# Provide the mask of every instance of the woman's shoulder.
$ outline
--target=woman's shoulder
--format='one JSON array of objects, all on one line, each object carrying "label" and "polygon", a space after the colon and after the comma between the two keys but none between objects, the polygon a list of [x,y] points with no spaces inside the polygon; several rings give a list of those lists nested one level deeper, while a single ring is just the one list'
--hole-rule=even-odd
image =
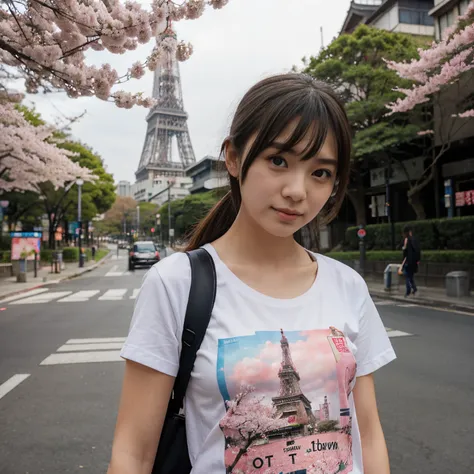
[{"label": "woman's shoulder", "polygon": [[157,264],[153,265],[148,273],[147,278],[159,280],[166,286],[180,284],[189,285],[191,276],[191,269],[189,259],[185,253],[181,252],[176,252],[162,259]]},{"label": "woman's shoulder", "polygon": [[325,266],[321,269],[321,273],[325,275],[325,280],[331,280],[339,285],[343,285],[349,289],[360,290],[365,290],[367,286],[365,281],[361,275],[351,267],[344,263],[322,254],[315,254],[318,264]]}]

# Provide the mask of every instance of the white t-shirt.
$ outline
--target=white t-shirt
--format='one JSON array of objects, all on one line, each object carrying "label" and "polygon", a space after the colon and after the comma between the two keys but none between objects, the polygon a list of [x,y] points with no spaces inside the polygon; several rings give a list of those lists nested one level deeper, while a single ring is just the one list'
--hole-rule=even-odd
[{"label": "white t-shirt", "polygon": [[[187,438],[193,474],[251,473],[256,474],[325,474],[344,473],[363,474],[361,445],[352,392],[357,377],[369,374],[396,358],[385,329],[363,279],[347,265],[315,253],[319,269],[314,284],[301,296],[290,299],[279,299],[262,294],[245,284],[222,262],[212,245],[206,244],[204,248],[213,256],[217,274],[217,294],[208,330],[198,353],[185,400]],[[178,373],[181,338],[191,280],[190,260],[184,253],[176,253],[160,261],[146,275],[137,299],[128,337],[121,353],[123,358],[132,360],[172,376]]]}]

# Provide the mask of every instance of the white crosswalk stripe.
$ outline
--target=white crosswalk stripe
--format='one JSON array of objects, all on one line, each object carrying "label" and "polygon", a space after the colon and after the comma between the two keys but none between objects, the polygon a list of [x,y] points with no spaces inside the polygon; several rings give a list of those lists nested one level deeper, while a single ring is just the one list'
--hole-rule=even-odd
[{"label": "white crosswalk stripe", "polygon": [[56,299],[62,298],[72,293],[72,291],[60,291],[56,292],[47,292],[28,297],[23,299],[14,301],[11,303],[12,305],[33,304],[38,304],[50,302]]},{"label": "white crosswalk stripe", "polygon": [[126,338],[112,337],[110,338],[71,339],[70,339],[54,353],[50,355],[39,364],[42,366],[71,364],[86,363],[109,362],[120,362],[124,360],[120,357],[120,350]]},{"label": "white crosswalk stripe", "polygon": [[100,301],[109,300],[122,300],[125,294],[128,290],[126,289],[108,289],[102,296],[98,298]]},{"label": "white crosswalk stripe", "polygon": [[80,291],[59,300],[57,301],[60,302],[83,302],[88,301],[91,297],[96,295],[96,294],[100,293],[100,290],[83,290],[85,291]]},{"label": "white crosswalk stripe", "polygon": [[46,288],[39,288],[37,289],[29,290],[27,294],[19,294],[0,300],[0,303],[5,303],[23,298],[27,296],[31,296],[46,292],[49,290]]},{"label": "white crosswalk stripe", "polygon": [[92,300],[103,301],[134,300],[138,296],[140,289],[136,288],[131,290],[123,289],[94,290],[66,291],[52,292],[48,289],[41,289],[41,292],[32,291],[22,295],[18,295],[1,303],[7,302],[12,305],[16,305],[46,303],[52,302],[57,303],[74,303],[92,301]]}]

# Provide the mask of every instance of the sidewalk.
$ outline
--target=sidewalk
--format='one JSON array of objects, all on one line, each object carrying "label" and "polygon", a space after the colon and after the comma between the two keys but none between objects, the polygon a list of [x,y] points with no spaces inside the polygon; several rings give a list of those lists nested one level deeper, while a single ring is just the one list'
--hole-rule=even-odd
[{"label": "sidewalk", "polygon": [[97,262],[92,261],[86,262],[84,268],[78,268],[78,262],[65,263],[65,269],[59,273],[51,273],[51,266],[44,266],[38,271],[36,279],[33,272],[29,272],[27,277],[28,281],[25,283],[18,283],[14,277],[0,279],[0,305],[3,299],[47,285],[57,283],[61,281],[73,278],[95,269],[113,254],[112,250],[107,255]]},{"label": "sidewalk", "polygon": [[382,298],[402,302],[408,304],[416,304],[424,306],[430,306],[446,308],[461,311],[469,312],[474,314],[474,297],[447,297],[445,288],[422,287],[418,287],[418,291],[416,296],[404,297],[405,291],[405,285],[400,285],[398,289],[396,287],[389,291],[384,291],[384,285],[368,281],[367,283],[372,297]]}]

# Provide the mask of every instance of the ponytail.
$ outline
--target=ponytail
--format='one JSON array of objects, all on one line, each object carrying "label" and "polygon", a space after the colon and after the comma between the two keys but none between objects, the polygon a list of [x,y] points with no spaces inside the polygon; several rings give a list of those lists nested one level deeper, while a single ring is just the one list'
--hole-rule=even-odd
[{"label": "ponytail", "polygon": [[[188,251],[196,249],[219,238],[229,230],[236,218],[240,204],[235,201],[230,190],[221,200],[214,205],[205,218],[200,221],[189,234],[187,240],[187,245],[184,251]],[[231,177],[231,186],[235,185]],[[237,194],[240,198],[240,193]]]}]

